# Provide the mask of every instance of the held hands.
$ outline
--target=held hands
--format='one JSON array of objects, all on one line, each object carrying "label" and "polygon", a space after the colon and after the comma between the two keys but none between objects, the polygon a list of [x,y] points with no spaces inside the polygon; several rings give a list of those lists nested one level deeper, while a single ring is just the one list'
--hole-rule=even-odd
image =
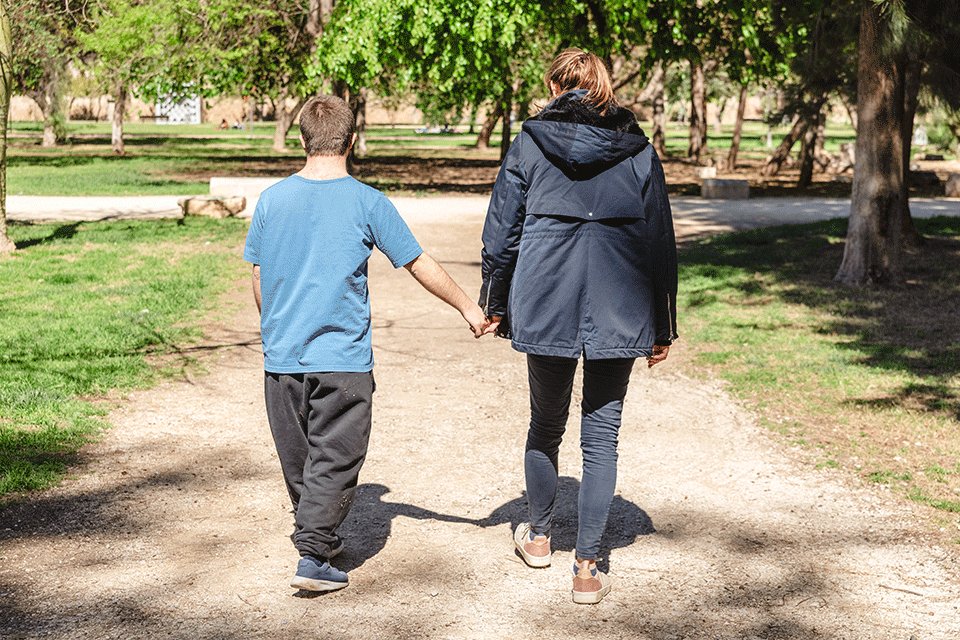
[{"label": "held hands", "polygon": [[491,322],[491,319],[486,317],[478,305],[474,305],[470,308],[461,314],[468,323],[469,327],[477,339],[495,330],[496,325]]},{"label": "held hands", "polygon": [[667,359],[670,346],[665,346],[655,345],[653,348],[653,355],[647,358],[648,368],[651,368],[655,365]]},{"label": "held hands", "polygon": [[487,334],[494,333],[498,326],[501,318],[496,316],[488,318],[483,313],[479,306],[475,306],[475,308],[471,308],[462,314],[465,320],[467,320],[469,327],[474,334],[475,338],[479,338]]}]

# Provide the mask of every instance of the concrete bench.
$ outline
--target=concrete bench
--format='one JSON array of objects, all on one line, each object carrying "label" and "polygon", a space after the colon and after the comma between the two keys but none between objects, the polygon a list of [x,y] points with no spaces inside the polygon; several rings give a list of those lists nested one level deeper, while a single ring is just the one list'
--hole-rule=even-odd
[{"label": "concrete bench", "polygon": [[702,182],[701,197],[708,199],[749,199],[749,182],[744,180],[709,178],[704,178]]},{"label": "concrete bench", "polygon": [[284,178],[238,177],[211,177],[210,182],[210,195],[215,196],[242,196],[248,198],[258,198],[262,191],[282,180]]}]

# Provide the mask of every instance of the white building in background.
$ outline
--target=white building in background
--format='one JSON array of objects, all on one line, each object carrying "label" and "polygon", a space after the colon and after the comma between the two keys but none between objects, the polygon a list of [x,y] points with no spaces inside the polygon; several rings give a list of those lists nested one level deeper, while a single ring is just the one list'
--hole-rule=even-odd
[{"label": "white building in background", "polygon": [[155,121],[159,124],[198,124],[202,123],[201,100],[199,96],[176,97],[168,96],[159,99],[155,105]]}]

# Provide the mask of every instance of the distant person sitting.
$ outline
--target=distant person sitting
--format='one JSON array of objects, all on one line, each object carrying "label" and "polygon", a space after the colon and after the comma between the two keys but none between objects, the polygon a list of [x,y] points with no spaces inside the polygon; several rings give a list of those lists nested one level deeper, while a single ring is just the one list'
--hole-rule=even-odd
[{"label": "distant person sitting", "polygon": [[226,120],[224,119],[223,118],[221,122],[217,128],[217,130],[225,130],[229,128],[229,126]]},{"label": "distant person sitting", "polygon": [[232,128],[236,130],[244,130],[244,126],[239,122],[241,121],[235,121]]}]

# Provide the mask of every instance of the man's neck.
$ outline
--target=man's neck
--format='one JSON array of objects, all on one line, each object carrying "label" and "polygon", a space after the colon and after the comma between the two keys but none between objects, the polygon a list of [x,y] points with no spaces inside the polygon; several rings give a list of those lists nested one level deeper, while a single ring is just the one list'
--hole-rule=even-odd
[{"label": "man's neck", "polygon": [[296,174],[306,179],[313,180],[332,180],[349,176],[347,169],[346,155],[341,156],[307,156],[305,166]]}]

